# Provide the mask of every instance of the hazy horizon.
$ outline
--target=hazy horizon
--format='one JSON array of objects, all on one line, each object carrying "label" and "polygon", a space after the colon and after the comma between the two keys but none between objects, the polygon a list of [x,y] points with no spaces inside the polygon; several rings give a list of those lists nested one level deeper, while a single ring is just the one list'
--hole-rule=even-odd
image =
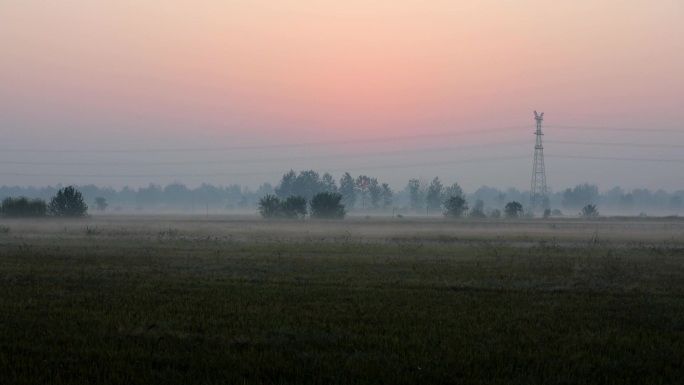
[{"label": "hazy horizon", "polygon": [[44,2],[33,0],[0,4],[0,133],[0,185],[38,186],[76,184],[134,188],[177,181],[193,187],[205,182],[217,185],[241,184],[254,188],[265,181],[276,185],[285,172],[312,169],[333,174],[338,181],[344,172],[369,175],[400,189],[413,177],[428,181],[438,175],[446,185],[457,181],[467,192],[483,186],[529,190],[534,152],[534,110],[544,113],[544,149],[548,186],[556,191],[585,182],[597,184],[602,192],[613,187],[683,190],[684,101],[684,4],[677,0],[642,1],[506,2],[415,1],[337,2],[297,0],[271,1],[74,1]]}]

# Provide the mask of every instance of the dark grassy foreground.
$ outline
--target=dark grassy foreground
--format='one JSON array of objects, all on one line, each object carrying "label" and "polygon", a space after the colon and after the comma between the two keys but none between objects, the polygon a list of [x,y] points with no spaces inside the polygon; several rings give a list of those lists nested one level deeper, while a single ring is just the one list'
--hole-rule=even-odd
[{"label": "dark grassy foreground", "polygon": [[37,383],[457,383],[546,384],[598,383],[679,384],[684,379],[684,247],[679,242],[619,245],[594,239],[560,246],[552,239],[524,245],[506,241],[465,241],[442,234],[433,241],[402,236],[368,240],[340,230],[327,237],[281,239],[182,236],[183,229],[135,235],[86,227],[81,235],[47,236],[11,234],[0,237],[0,384]]}]

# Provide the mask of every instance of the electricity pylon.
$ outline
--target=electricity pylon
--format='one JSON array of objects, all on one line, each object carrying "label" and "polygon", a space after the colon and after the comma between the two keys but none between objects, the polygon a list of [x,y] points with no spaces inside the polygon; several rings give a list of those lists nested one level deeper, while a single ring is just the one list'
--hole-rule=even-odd
[{"label": "electricity pylon", "polygon": [[535,110],[534,112],[536,123],[536,139],[534,159],[530,192],[530,198],[528,211],[531,215],[541,208],[546,210],[548,203],[547,190],[542,141],[542,124],[544,113],[538,114]]}]

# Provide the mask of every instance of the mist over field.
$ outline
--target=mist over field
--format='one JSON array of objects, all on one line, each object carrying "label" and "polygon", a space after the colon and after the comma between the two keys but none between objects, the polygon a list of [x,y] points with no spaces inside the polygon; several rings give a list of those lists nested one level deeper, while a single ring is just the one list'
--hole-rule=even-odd
[{"label": "mist over field", "polygon": [[23,0],[0,2],[0,384],[322,384],[677,384],[684,374],[684,70],[684,0],[518,0],[229,0]]},{"label": "mist over field", "polygon": [[[256,189],[236,184],[221,186],[204,183],[196,187],[190,187],[178,181],[164,186],[155,184],[135,189],[128,187],[118,189],[93,185],[77,186],[90,210],[90,214],[111,213],[177,213],[219,215],[234,213],[247,214],[256,214],[260,200],[269,194],[285,199],[291,196],[304,196],[309,202],[315,193],[324,191],[339,192],[343,195],[346,208],[350,215],[392,216],[397,215],[440,217],[443,213],[445,200],[454,195],[463,195],[471,210],[480,204],[483,215],[490,216],[494,210],[502,211],[507,203],[513,201],[521,202],[527,211],[529,200],[529,190],[505,189],[483,186],[472,191],[463,190],[457,182],[449,184],[437,177],[429,180],[410,179],[406,184],[395,189],[380,178],[363,175],[348,178],[346,191],[342,188],[344,176],[337,180],[330,173],[319,174],[312,170],[292,171],[285,174],[277,184],[263,183]],[[678,216],[684,208],[684,190],[673,191],[641,189],[628,190],[617,187],[601,192],[595,184],[583,183],[557,191],[550,191],[547,208],[558,210],[556,216],[577,217],[584,206],[591,204],[598,206],[600,214],[618,216]],[[48,202],[61,186],[34,187],[0,186],[0,200],[11,197],[38,198]],[[299,185],[286,188],[290,176],[298,178]],[[101,210],[96,203],[96,199],[103,199],[106,204]]]}]

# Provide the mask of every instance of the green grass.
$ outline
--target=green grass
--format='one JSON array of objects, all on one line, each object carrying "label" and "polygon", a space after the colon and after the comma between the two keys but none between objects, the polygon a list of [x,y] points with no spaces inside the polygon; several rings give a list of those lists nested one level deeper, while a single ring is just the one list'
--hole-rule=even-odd
[{"label": "green grass", "polygon": [[580,230],[585,239],[570,243],[577,234],[526,229],[503,238],[483,227],[478,235],[465,235],[450,228],[425,233],[432,222],[414,223],[412,229],[376,222],[377,234],[363,233],[353,221],[342,225],[299,223],[289,225],[244,221],[203,225],[150,220],[129,231],[120,223],[85,223],[35,228],[26,223],[12,223],[12,233],[0,239],[0,383],[431,383],[569,384],[574,383],[679,384],[684,372],[684,244],[671,234],[682,234],[682,225],[670,224],[664,239],[635,243],[630,239],[619,239],[620,225],[614,233],[595,236],[593,228]]}]

